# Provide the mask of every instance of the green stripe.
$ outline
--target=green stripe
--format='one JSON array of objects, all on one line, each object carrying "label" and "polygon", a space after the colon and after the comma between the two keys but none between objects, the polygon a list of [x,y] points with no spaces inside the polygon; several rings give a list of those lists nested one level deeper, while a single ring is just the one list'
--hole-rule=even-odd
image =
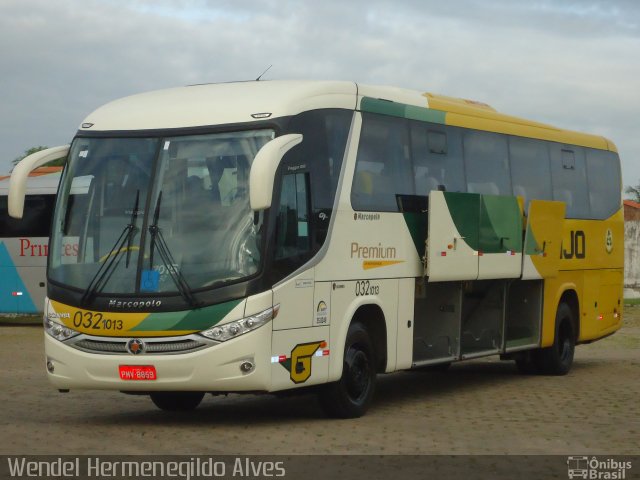
[{"label": "green stripe", "polygon": [[239,304],[242,300],[231,301],[198,309],[176,312],[168,312],[152,313],[139,324],[130,331],[199,331],[204,330],[219,323],[225,316]]},{"label": "green stripe", "polygon": [[427,237],[428,221],[428,217],[426,213],[420,213],[404,212],[403,216],[417,251],[419,257],[422,258],[425,252],[425,240]]},{"label": "green stripe", "polygon": [[479,234],[480,196],[479,194],[444,192],[444,197],[452,219],[460,235],[470,248],[477,251],[480,250]]},{"label": "green stripe", "polygon": [[465,193],[444,192],[444,197],[452,219],[458,231],[465,241],[472,249],[486,253],[503,253],[509,251],[522,252],[522,217],[519,205],[516,197]]},{"label": "green stripe", "polygon": [[446,112],[417,106],[403,104],[385,100],[364,97],[361,102],[361,111],[398,117],[440,124],[445,124],[445,120]]},{"label": "green stripe", "polygon": [[522,218],[517,198],[512,196],[481,195],[482,201],[481,205],[480,224],[480,249],[485,253],[501,253],[509,251],[522,252]]},{"label": "green stripe", "polygon": [[538,243],[536,239],[531,225],[529,225],[528,231],[526,235],[526,242],[524,248],[524,253],[527,255],[538,255],[542,252],[539,249]]}]

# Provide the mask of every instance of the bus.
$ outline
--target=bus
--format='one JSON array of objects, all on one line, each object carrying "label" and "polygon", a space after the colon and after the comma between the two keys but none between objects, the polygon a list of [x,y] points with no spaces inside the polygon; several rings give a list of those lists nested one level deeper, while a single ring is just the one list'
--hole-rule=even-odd
[{"label": "bus", "polygon": [[26,215],[20,220],[12,219],[8,214],[7,197],[9,189],[9,176],[0,177],[0,314],[35,314],[43,312],[46,294],[46,269],[49,235],[57,188],[60,178],[61,167],[41,167],[32,172],[27,183],[26,198]]},{"label": "bus", "polygon": [[[444,368],[453,362],[493,355],[512,361],[524,372],[564,375],[572,365],[575,346],[609,336],[622,326],[623,226],[620,165],[614,144],[603,137],[573,132],[499,113],[484,103],[395,88],[326,81],[258,81],[190,86],[134,95],[106,104],[83,120],[69,148],[55,210],[49,252],[47,299],[44,320],[47,377],[58,390],[101,389],[148,395],[157,407],[167,410],[195,409],[206,393],[314,391],[328,415],[343,418],[362,416],[372,403],[377,374],[421,368]],[[37,152],[13,169],[9,213],[19,217],[23,210],[23,180],[29,171],[60,152]]]}]

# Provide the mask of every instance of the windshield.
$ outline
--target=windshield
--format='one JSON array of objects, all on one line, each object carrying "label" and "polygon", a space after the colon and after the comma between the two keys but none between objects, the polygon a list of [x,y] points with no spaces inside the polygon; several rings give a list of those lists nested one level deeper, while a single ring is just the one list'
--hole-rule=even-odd
[{"label": "windshield", "polygon": [[235,281],[257,273],[260,263],[260,223],[256,223],[249,203],[248,182],[250,166],[257,151],[275,135],[271,129],[250,131],[158,138],[111,139],[105,138],[77,138],[72,145],[57,204],[51,241],[49,273],[51,280],[86,291],[84,295],[134,293],[180,293],[188,300],[191,291]]}]

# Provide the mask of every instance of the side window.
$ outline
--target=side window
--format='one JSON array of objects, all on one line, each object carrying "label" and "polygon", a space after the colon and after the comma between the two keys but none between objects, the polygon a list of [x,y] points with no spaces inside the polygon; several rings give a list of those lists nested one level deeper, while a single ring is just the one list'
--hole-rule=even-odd
[{"label": "side window", "polygon": [[566,218],[590,218],[590,213],[589,199],[587,192],[587,183],[584,151],[581,147],[569,146],[563,146],[562,144],[550,143],[550,149],[553,195],[553,200],[566,202]]},{"label": "side window", "polygon": [[363,113],[363,122],[357,157],[351,197],[352,205],[355,210],[398,212],[398,207],[396,195],[414,195],[414,182],[410,156],[407,120],[401,118],[389,117],[375,114]]},{"label": "side window", "polygon": [[0,238],[15,237],[25,236],[26,237],[48,237],[50,234],[50,229],[51,221],[55,199],[55,195],[27,195],[25,199],[24,214],[23,219],[12,219],[8,214],[7,196],[0,196]]},{"label": "side window", "polygon": [[325,241],[333,211],[333,207],[339,181],[346,144],[353,115],[353,111],[337,109],[323,109],[304,112],[291,118],[286,130],[289,133],[299,133],[303,135],[303,142],[288,152],[283,160],[287,164],[295,166],[303,165],[309,171],[312,188],[310,192],[311,196],[311,211],[314,234],[312,241],[313,249],[319,249]]},{"label": "side window", "polygon": [[411,121],[411,137],[412,155],[415,180],[415,195],[427,196],[431,190],[443,188],[447,191],[459,192],[465,190],[464,171],[460,130],[454,127],[448,127]]},{"label": "side window", "polygon": [[525,199],[525,207],[528,211],[529,201],[533,199],[550,200],[552,197],[550,163],[548,142],[534,140],[518,137],[509,137],[509,152],[512,182],[514,195],[521,196]]},{"label": "side window", "polygon": [[595,218],[602,219],[608,218],[620,208],[621,196],[621,184],[619,160],[615,153],[601,150],[591,149],[586,149],[586,157],[589,192],[589,200],[591,211],[591,216]]},{"label": "side window", "polygon": [[494,133],[478,131],[465,131],[463,137],[467,187],[468,192],[497,195],[512,195],[509,169],[507,140],[506,136]]},{"label": "side window", "polygon": [[310,252],[309,211],[308,184],[308,173],[303,173],[283,175],[282,184],[276,222],[276,243],[275,256],[276,260],[300,256]]}]

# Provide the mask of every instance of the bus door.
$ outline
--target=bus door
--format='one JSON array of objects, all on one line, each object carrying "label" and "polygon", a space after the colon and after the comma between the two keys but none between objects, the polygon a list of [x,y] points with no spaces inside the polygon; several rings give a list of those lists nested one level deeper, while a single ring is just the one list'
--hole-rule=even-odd
[{"label": "bus door", "polygon": [[281,177],[279,201],[272,206],[275,217],[272,275],[277,279],[273,288],[273,305],[279,305],[279,312],[273,322],[272,365],[272,386],[274,390],[327,382],[329,358],[323,352],[328,352],[329,334],[328,310],[330,287],[328,282],[316,285],[314,268],[300,269],[310,258],[313,246],[313,228],[311,217],[310,173],[300,168],[285,166],[284,173]]}]

